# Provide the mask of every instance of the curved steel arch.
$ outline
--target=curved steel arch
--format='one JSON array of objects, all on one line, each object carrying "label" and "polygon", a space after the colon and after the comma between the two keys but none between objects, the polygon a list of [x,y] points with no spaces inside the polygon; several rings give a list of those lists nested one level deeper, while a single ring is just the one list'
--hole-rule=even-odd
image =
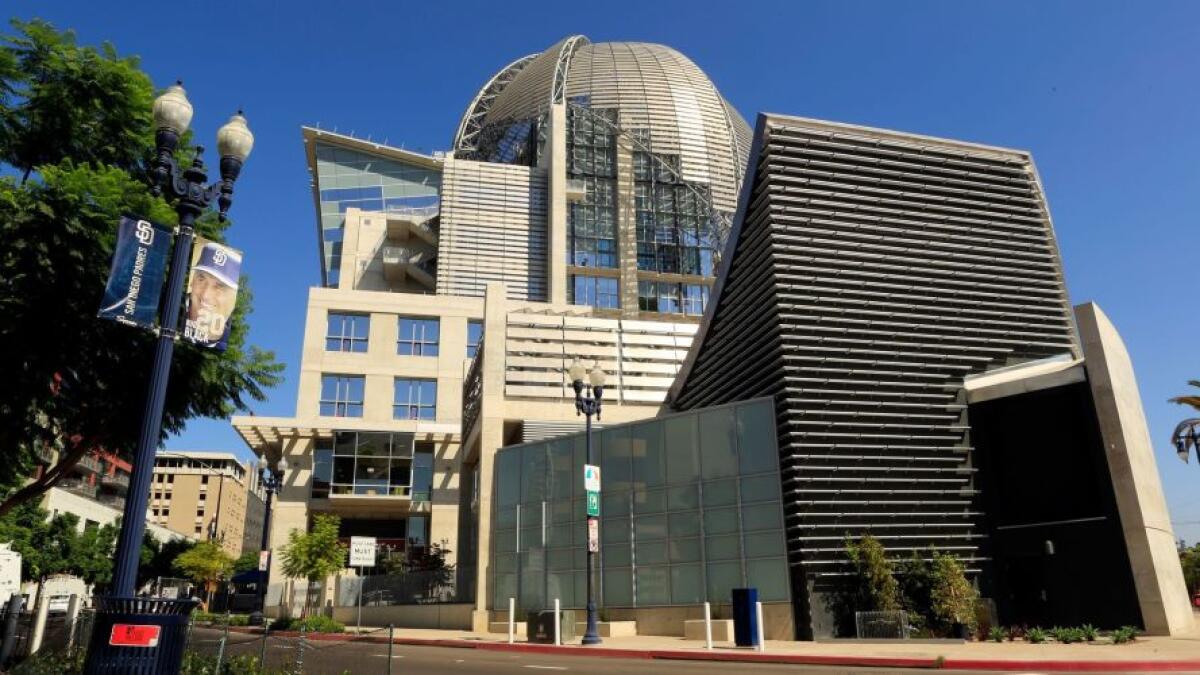
[{"label": "curved steel arch", "polygon": [[575,35],[568,38],[563,42],[558,54],[552,82],[550,104],[564,103],[566,82],[571,60],[577,47],[591,43],[585,35]]},{"label": "curved steel arch", "polygon": [[481,88],[467,108],[457,130],[452,147],[455,150],[473,151],[477,149],[475,143],[482,128],[482,123],[496,98],[524,67],[541,54],[536,53],[519,58],[506,66],[498,72]]}]

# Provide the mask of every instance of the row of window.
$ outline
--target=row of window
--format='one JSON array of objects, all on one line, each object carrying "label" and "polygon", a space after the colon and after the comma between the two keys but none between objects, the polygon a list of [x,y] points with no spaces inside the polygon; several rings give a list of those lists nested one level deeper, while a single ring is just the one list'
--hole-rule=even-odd
[{"label": "row of window", "polygon": [[[693,284],[659,281],[639,281],[638,292],[638,305],[640,310],[649,312],[672,313],[698,316],[703,315],[709,297],[710,287],[704,284]],[[572,276],[569,301],[574,304],[606,309],[616,309],[620,307],[618,278],[610,277],[596,277],[577,274]]]},{"label": "row of window", "polygon": [[[370,316],[365,314],[331,313],[327,316],[326,351],[365,353],[369,348]],[[439,356],[440,323],[438,319],[399,317],[398,322],[397,354],[408,356]],[[468,324],[466,358],[474,358],[482,335],[482,321],[470,320]]]},{"label": "row of window", "polygon": [[[340,375],[328,374],[322,376],[322,381],[319,414],[323,416],[344,417],[362,417],[365,394],[365,375]],[[436,420],[437,381],[429,379],[394,378],[393,418],[404,420]]]}]

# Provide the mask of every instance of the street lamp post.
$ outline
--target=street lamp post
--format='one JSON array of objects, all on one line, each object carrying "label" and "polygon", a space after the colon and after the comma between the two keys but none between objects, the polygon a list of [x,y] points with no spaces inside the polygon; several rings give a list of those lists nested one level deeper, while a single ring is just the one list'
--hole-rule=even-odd
[{"label": "street lamp post", "polygon": [[1200,462],[1200,418],[1186,419],[1178,424],[1172,435],[1172,441],[1177,451],[1179,458],[1186,463],[1189,461],[1189,456],[1194,450]]},{"label": "street lamp post", "polygon": [[[585,435],[586,463],[590,465],[596,465],[592,441],[592,417],[600,418],[603,390],[606,379],[605,371],[596,364],[589,374],[581,362],[576,358],[566,371],[574,389],[577,415],[581,414],[586,417]],[[586,628],[582,641],[582,645],[593,645],[602,643],[598,632],[594,582],[596,554],[590,543],[587,558],[586,583],[587,600],[586,609]],[[588,515],[589,533],[592,527],[591,520],[595,517]],[[588,384],[584,383],[585,374],[588,378]]]},{"label": "street lamp post", "polygon": [[[175,340],[178,336],[183,284],[189,264],[196,219],[216,200],[222,221],[231,204],[234,184],[253,145],[253,136],[239,110],[217,133],[221,180],[210,185],[202,158],[203,148],[198,146],[189,167],[181,169],[173,157],[179,141],[191,122],[193,110],[180,81],[153,101],[156,152],[148,174],[154,192],[174,201],[179,223],[174,245],[165,299],[130,484],[117,545],[111,596],[100,600],[96,629],[89,650],[85,672],[111,672],[112,668],[152,667],[155,672],[178,673],[182,657],[182,641],[171,634],[192,610],[191,600],[135,599],[136,583],[156,448],[160,442],[163,410]],[[130,644],[153,634],[154,648]]]},{"label": "street lamp post", "polygon": [[262,533],[260,553],[260,568],[265,558],[265,569],[262,569],[258,585],[258,594],[255,611],[248,617],[248,624],[253,625],[260,625],[264,624],[265,600],[265,595],[270,573],[270,562],[269,535],[270,529],[272,496],[282,488],[284,475],[288,468],[286,458],[281,457],[274,468],[260,468],[260,481],[266,492],[264,523]]}]

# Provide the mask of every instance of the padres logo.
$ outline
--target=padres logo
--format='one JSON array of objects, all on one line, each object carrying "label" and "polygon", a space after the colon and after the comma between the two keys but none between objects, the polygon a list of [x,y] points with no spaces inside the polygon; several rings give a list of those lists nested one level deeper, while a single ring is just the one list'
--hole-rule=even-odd
[{"label": "padres logo", "polygon": [[224,250],[218,248],[214,250],[213,257],[213,263],[218,266],[224,266],[226,262],[227,256]]}]

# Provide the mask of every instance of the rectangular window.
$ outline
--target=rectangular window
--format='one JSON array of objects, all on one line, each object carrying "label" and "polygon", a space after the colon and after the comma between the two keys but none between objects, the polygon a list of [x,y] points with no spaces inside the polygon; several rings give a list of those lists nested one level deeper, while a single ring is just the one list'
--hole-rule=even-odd
[{"label": "rectangular window", "polygon": [[370,317],[366,315],[335,313],[329,313],[327,318],[326,351],[333,351],[363,353],[367,351]]},{"label": "rectangular window", "polygon": [[358,375],[323,375],[319,411],[320,416],[353,417],[362,417],[365,382],[364,376]]},{"label": "rectangular window", "polygon": [[394,419],[425,420],[432,420],[436,418],[436,406],[437,382],[432,380],[397,378],[395,382]]},{"label": "rectangular window", "polygon": [[313,476],[311,494],[313,498],[328,498],[332,476],[333,462],[333,453],[331,449],[315,449],[313,461]]},{"label": "rectangular window", "polygon": [[709,286],[700,284],[685,284],[683,287],[683,313],[690,315],[703,315],[706,306],[709,298]]},{"label": "rectangular window", "polygon": [[399,321],[399,334],[397,346],[397,353],[401,355],[424,356],[438,356],[439,328],[439,320],[401,317]]},{"label": "rectangular window", "polygon": [[466,356],[470,359],[475,357],[480,342],[482,338],[483,328],[483,321],[473,320],[468,321],[467,342]]},{"label": "rectangular window", "polygon": [[619,302],[618,279],[610,277],[595,277],[583,275],[573,275],[570,290],[572,290],[571,303],[577,305],[586,305],[598,308],[615,309],[619,308]]}]

